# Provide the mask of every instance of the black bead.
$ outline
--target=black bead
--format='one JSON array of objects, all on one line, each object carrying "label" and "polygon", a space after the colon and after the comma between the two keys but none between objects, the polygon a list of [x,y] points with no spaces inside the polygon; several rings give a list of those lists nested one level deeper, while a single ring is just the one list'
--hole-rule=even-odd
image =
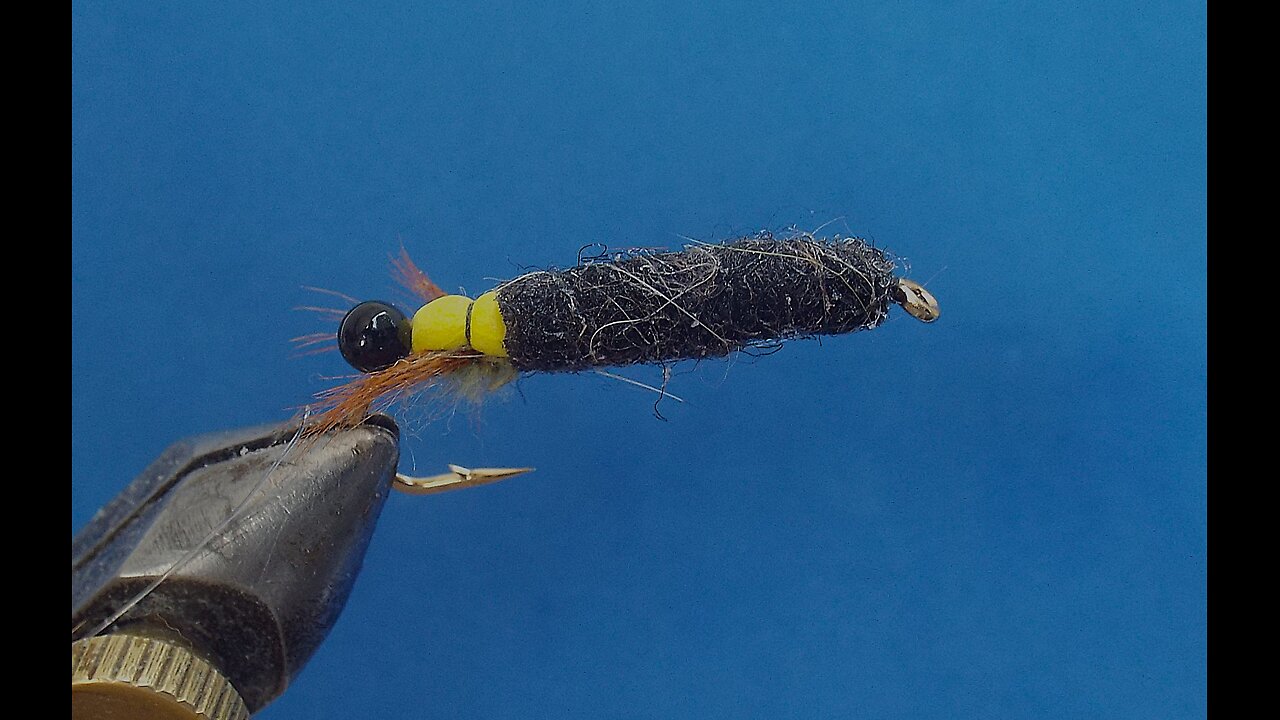
[{"label": "black bead", "polygon": [[342,321],[338,333],[338,343],[341,354],[348,363],[362,372],[371,373],[388,367],[411,353],[412,323],[400,310],[386,303],[370,301],[361,303],[348,312]]}]

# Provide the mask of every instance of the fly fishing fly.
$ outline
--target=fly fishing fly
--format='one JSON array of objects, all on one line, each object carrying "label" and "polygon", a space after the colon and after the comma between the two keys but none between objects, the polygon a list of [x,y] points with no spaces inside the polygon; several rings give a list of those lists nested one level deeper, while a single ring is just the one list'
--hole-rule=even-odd
[{"label": "fly fishing fly", "polygon": [[818,238],[804,232],[781,238],[766,232],[721,244],[694,243],[677,252],[632,252],[586,259],[570,269],[534,271],[507,281],[474,299],[444,293],[404,255],[395,263],[398,279],[425,303],[411,318],[385,302],[362,302],[345,314],[336,337],[342,356],[363,375],[321,394],[315,432],[347,426],[420,390],[452,382],[458,392],[473,394],[495,389],[526,372],[572,372],[609,367],[721,357],[756,346],[797,338],[844,334],[877,327],[888,317],[890,304],[898,304],[919,321],[932,322],[940,315],[936,299],[918,283],[895,276],[895,263],[885,252],[858,238]]}]

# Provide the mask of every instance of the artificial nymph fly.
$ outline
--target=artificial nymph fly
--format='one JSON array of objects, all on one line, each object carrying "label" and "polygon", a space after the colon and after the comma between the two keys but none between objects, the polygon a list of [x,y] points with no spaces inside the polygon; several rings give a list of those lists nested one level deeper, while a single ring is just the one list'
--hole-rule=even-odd
[{"label": "artificial nymph fly", "polygon": [[352,425],[410,393],[453,380],[472,394],[494,389],[526,372],[572,372],[609,367],[717,357],[789,339],[840,334],[875,328],[888,317],[890,304],[898,304],[919,321],[932,322],[940,315],[936,299],[918,283],[896,277],[893,259],[861,238],[817,238],[807,232],[781,237],[766,232],[720,244],[695,243],[675,252],[634,251],[582,259],[575,268],[529,271],[473,299],[444,293],[405,256],[396,262],[397,278],[425,303],[411,318],[385,302],[360,302],[343,317],[338,334],[339,351],[362,376],[322,394],[318,430]]}]

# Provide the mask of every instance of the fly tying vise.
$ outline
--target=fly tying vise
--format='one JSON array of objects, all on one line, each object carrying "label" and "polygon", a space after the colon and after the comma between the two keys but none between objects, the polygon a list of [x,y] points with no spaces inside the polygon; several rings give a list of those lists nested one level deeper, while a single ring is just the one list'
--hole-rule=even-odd
[{"label": "fly tying vise", "polygon": [[[534,271],[509,280],[474,299],[444,293],[404,255],[395,263],[398,279],[425,303],[411,318],[385,302],[362,302],[345,314],[338,332],[338,347],[345,360],[364,375],[318,396],[324,408],[316,426],[320,430],[347,426],[413,392],[454,380],[460,392],[476,394],[495,389],[525,372],[572,372],[607,367],[727,356],[733,352],[788,339],[848,333],[878,327],[888,316],[890,303],[925,323],[939,318],[938,301],[918,283],[895,276],[893,259],[860,238],[819,239],[805,232],[781,238],[766,232],[721,244],[696,243],[676,252],[639,251],[587,259],[570,269]],[[399,477],[398,488],[419,493],[500,480],[524,469],[468,469],[454,466],[452,474],[430,478]]]}]

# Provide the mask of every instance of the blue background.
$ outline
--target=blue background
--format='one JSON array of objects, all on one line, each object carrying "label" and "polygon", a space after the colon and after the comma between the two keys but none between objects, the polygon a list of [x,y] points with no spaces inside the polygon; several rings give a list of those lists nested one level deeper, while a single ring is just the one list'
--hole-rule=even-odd
[{"label": "blue background", "polygon": [[[571,265],[581,245],[667,246],[789,226],[867,236],[901,256],[941,300],[943,318],[929,327],[900,314],[874,333],[791,343],[775,356],[677,366],[662,423],[651,413],[655,395],[598,375],[532,376],[486,407],[428,423],[411,415],[402,467],[430,475],[446,464],[537,466],[533,476],[456,494],[390,498],[353,597],[334,632],[290,690],[261,717],[1026,717],[1167,718],[1206,713],[1206,18],[1202,3],[686,3],[625,5],[559,2],[537,9],[500,3],[77,3],[72,20],[73,532],[171,441],[189,434],[283,419],[345,368],[337,354],[292,358],[289,337],[333,328],[294,305],[332,303],[301,288],[310,284],[368,298],[392,294],[386,257],[403,243],[443,286],[477,293],[529,266]],[[659,368],[635,368],[630,377],[660,383]]]}]

